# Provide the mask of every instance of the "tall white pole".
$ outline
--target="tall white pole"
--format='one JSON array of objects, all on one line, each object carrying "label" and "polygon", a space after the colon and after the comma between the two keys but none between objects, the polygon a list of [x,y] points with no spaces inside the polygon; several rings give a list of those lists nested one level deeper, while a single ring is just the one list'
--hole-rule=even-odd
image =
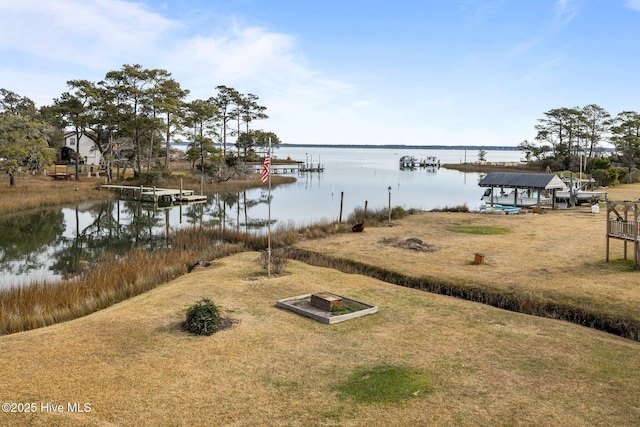
[{"label": "tall white pole", "polygon": [[270,228],[271,220],[271,171],[270,173],[272,159],[271,158],[271,138],[269,138],[269,146],[267,155],[269,156],[269,160],[270,162],[269,166],[268,183],[268,189],[269,187],[268,194],[268,277],[270,277],[271,269],[271,226]]}]

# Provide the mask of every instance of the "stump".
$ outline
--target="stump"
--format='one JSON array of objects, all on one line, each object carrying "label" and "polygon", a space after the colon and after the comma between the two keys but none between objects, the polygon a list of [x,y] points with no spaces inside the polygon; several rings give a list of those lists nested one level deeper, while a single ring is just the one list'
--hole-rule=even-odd
[{"label": "stump", "polygon": [[485,255],[481,253],[476,253],[475,256],[474,263],[477,264],[481,264],[485,262]]}]

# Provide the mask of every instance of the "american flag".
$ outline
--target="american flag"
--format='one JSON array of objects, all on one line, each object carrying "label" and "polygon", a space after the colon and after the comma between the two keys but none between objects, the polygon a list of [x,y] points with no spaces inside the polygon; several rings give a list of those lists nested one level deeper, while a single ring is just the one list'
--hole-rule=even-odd
[{"label": "american flag", "polygon": [[270,158],[269,154],[267,154],[264,161],[261,174],[261,179],[263,183],[268,181],[270,170]]}]

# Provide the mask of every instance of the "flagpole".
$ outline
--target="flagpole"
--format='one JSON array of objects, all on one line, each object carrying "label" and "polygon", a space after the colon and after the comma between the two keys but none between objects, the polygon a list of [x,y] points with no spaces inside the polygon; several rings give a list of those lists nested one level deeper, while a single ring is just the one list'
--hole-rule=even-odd
[{"label": "flagpole", "polygon": [[[271,226],[270,228],[271,220],[271,175],[270,171],[271,167],[269,167],[268,182],[268,189],[269,187],[268,194],[268,277],[270,277],[271,269]],[[269,138],[269,147],[267,155],[269,156],[269,160],[271,163],[271,138]]]}]

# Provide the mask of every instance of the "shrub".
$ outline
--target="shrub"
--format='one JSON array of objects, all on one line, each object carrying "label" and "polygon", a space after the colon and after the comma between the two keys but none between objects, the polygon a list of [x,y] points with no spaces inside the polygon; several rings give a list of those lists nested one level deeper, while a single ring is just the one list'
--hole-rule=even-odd
[{"label": "shrub", "polygon": [[594,159],[593,158],[592,167],[594,171],[599,169],[604,170],[608,169],[611,167],[611,163],[609,159],[605,157],[598,157]]},{"label": "shrub", "polygon": [[432,209],[432,212],[469,212],[469,209],[466,203],[463,204],[454,206],[446,206],[442,208],[436,208]]},{"label": "shrub", "polygon": [[170,171],[162,169],[152,169],[151,171],[143,172],[140,175],[136,170],[131,180],[147,186],[154,186],[158,185],[163,184],[171,177]]},{"label": "shrub", "polygon": [[408,214],[406,210],[402,207],[400,206],[395,206],[397,207],[393,207],[391,211],[391,215],[392,219],[400,219],[404,218]]},{"label": "shrub", "polygon": [[189,332],[200,335],[210,335],[214,333],[219,329],[221,321],[219,314],[218,309],[211,300],[204,298],[187,309],[186,322],[185,326]]},{"label": "shrub", "polygon": [[608,170],[609,169],[594,169],[592,175],[592,177],[595,181],[597,186],[605,186],[610,185],[610,181],[609,180],[610,176]]},{"label": "shrub", "polygon": [[[281,249],[271,249],[271,272],[275,274],[281,273],[285,268],[288,262],[285,251]],[[262,251],[257,261],[260,266],[266,271],[269,267],[269,256],[268,251]]]}]

